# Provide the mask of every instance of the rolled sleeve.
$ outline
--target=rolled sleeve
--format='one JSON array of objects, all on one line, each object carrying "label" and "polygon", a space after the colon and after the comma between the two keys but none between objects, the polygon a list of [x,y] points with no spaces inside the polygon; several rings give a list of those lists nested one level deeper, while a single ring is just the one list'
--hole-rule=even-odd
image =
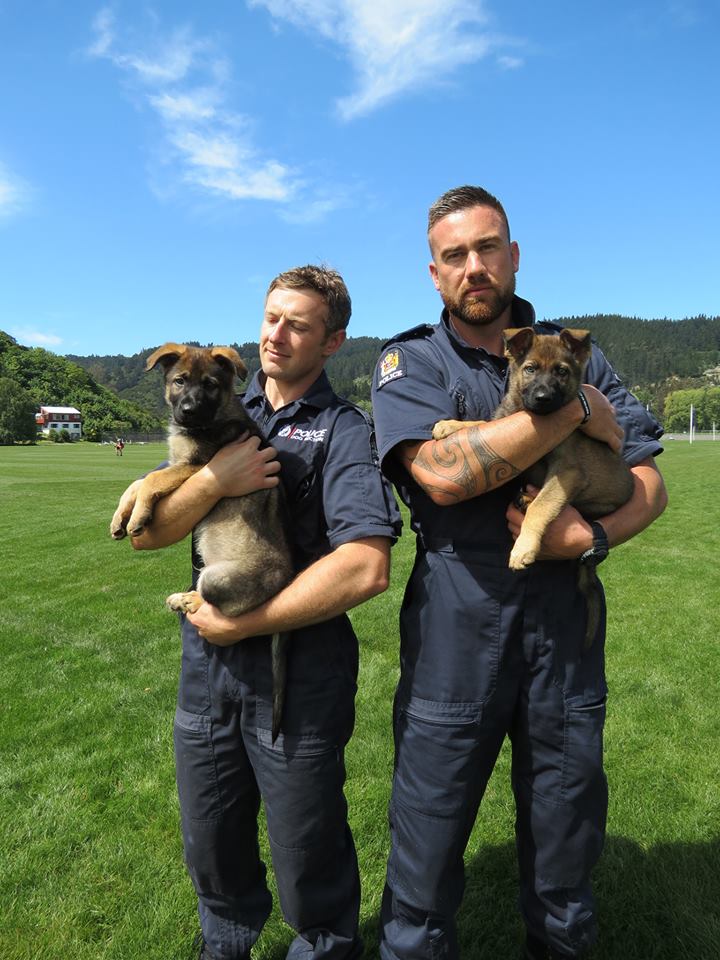
[{"label": "rolled sleeve", "polygon": [[624,385],[610,363],[599,348],[594,345],[587,373],[587,381],[603,392],[615,408],[618,422],[625,432],[622,456],[631,467],[636,465],[649,456],[656,456],[663,452],[663,446],[658,442],[664,431],[661,426],[644,406]]},{"label": "rolled sleeve", "polygon": [[394,543],[401,533],[402,521],[391,487],[380,471],[372,424],[359,410],[349,406],[340,412],[335,422],[323,473],[323,504],[327,527],[327,539],[333,549],[343,544],[368,537],[387,537]]}]

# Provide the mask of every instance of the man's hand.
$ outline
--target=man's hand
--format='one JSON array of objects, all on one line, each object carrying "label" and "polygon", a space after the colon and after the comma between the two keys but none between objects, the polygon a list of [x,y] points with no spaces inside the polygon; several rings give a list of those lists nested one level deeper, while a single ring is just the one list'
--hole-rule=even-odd
[{"label": "man's hand", "polygon": [[249,437],[246,431],[238,440],[229,443],[218,451],[200,472],[206,485],[208,492],[219,499],[226,497],[239,497],[258,490],[269,489],[279,484],[280,463],[277,459],[276,450],[270,446],[260,449],[260,438],[256,436]]},{"label": "man's hand", "polygon": [[197,630],[199,635],[211,643],[220,646],[229,646],[243,639],[249,635],[242,630],[243,616],[231,618],[225,616],[214,606],[205,601],[195,613],[187,613],[187,619]]},{"label": "man's hand", "polygon": [[608,399],[592,385],[582,384],[582,390],[590,407],[591,414],[589,420],[578,428],[589,436],[608,445],[616,453],[620,453],[623,445],[624,432],[617,422],[614,408]]}]

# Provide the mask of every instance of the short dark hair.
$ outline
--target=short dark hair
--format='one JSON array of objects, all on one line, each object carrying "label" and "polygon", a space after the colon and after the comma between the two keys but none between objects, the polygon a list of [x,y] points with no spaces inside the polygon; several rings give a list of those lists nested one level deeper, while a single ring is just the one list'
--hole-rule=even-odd
[{"label": "short dark hair", "polygon": [[351,300],[346,286],[340,274],[336,271],[323,265],[307,265],[293,268],[277,275],[271,282],[266,293],[266,299],[275,288],[296,289],[307,289],[316,292],[326,302],[328,309],[328,316],[326,322],[327,333],[330,334],[346,328],[351,316]]},{"label": "short dark hair", "polygon": [[503,206],[496,197],[483,188],[478,186],[464,185],[447,191],[434,202],[429,209],[428,216],[428,235],[436,223],[451,213],[477,206],[487,206],[497,211],[501,216],[506,226],[509,240],[510,236],[509,222]]}]

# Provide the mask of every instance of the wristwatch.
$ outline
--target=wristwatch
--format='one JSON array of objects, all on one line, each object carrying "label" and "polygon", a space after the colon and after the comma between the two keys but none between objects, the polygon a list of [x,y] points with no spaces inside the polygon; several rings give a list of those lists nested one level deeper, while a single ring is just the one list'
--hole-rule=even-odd
[{"label": "wristwatch", "polygon": [[609,545],[607,535],[602,525],[598,522],[594,521],[591,525],[593,540],[592,547],[583,553],[580,558],[580,562],[585,563],[592,564],[596,566],[604,560],[608,556],[609,550]]}]

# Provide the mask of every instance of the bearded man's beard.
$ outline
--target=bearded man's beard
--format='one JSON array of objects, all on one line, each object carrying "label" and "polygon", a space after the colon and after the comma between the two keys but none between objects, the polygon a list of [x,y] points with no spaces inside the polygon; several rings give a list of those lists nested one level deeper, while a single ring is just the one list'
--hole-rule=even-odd
[{"label": "bearded man's beard", "polygon": [[511,303],[515,292],[516,283],[514,274],[503,288],[494,288],[490,291],[486,291],[482,299],[465,297],[455,298],[448,295],[443,295],[443,302],[450,313],[457,319],[471,326],[482,326],[491,324],[501,316]]}]

